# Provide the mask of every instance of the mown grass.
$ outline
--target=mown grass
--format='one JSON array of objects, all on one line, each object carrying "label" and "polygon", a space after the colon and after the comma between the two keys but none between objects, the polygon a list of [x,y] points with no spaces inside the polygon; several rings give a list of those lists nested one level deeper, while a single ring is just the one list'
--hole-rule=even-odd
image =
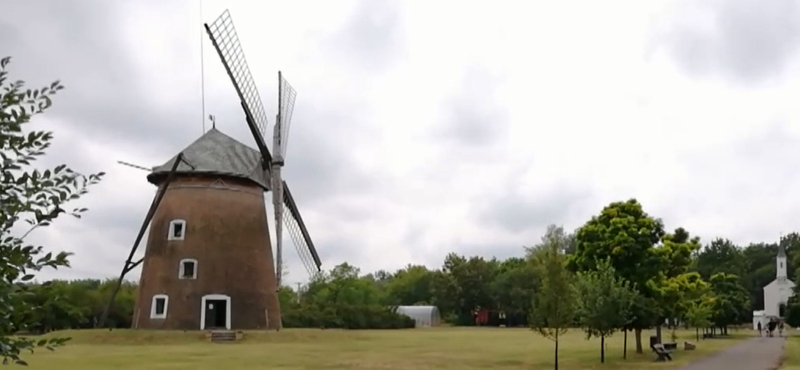
[{"label": "mown grass", "polygon": [[782,366],[779,368],[782,370],[800,370],[800,334],[796,333],[791,333],[795,330],[791,329],[789,331],[790,336],[788,337],[784,346],[784,356]]},{"label": "mown grass", "polygon": [[[356,331],[305,329],[284,330],[280,332],[247,332],[244,339],[234,344],[216,344],[207,342],[202,332],[178,332],[131,330],[92,330],[60,332],[51,335],[73,337],[68,345],[51,352],[45,350],[26,357],[32,369],[86,370],[103,369],[338,369],[551,369],[553,362],[553,342],[525,329],[485,328],[433,328],[392,331],[372,330]],[[560,370],[595,369],[663,369],[674,368],[715,352],[751,335],[748,331],[734,332],[729,338],[700,341],[695,351],[684,351],[681,346],[670,363],[655,363],[647,341],[649,332],[643,333],[644,354],[636,355],[632,333],[628,338],[628,360],[622,360],[622,335],[618,334],[606,340],[606,365],[599,364],[599,340],[586,340],[581,331],[575,329],[563,337],[560,346]],[[694,341],[694,331],[680,331],[679,344],[684,340]],[[665,341],[670,337],[665,330]]]}]

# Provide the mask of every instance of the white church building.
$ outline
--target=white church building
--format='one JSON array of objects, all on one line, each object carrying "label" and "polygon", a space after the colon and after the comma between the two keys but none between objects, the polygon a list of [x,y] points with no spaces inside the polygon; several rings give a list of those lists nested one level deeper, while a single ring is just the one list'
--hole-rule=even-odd
[{"label": "white church building", "polygon": [[787,276],[787,258],[784,246],[779,244],[776,262],[776,279],[763,288],[764,300],[764,311],[753,311],[753,321],[754,329],[757,329],[758,322],[760,322],[764,328],[771,318],[783,318],[788,300],[793,294],[793,289],[795,285]]}]

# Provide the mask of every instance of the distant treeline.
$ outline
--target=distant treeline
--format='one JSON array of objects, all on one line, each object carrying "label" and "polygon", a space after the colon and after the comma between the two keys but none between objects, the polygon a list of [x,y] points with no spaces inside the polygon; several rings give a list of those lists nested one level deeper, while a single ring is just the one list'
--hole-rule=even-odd
[{"label": "distant treeline", "polygon": [[[385,271],[363,274],[356,268],[346,263],[335,267],[297,291],[284,286],[280,293],[284,326],[290,327],[361,328],[400,328],[414,326],[409,319],[392,311],[391,306],[424,304],[437,306],[442,314],[443,321],[456,325],[475,325],[475,310],[480,309],[502,311],[507,315],[524,316],[530,311],[531,301],[540,281],[532,261],[526,255],[501,261],[476,256],[467,257],[452,253],[446,257],[441,269],[410,265],[393,273]],[[31,284],[29,298],[39,309],[27,314],[35,316],[40,325],[34,330],[45,331],[68,328],[92,328],[101,314],[113,284],[111,280],[77,280],[73,281],[51,281],[44,284]],[[741,247],[723,239],[716,239],[694,254],[691,268],[707,280],[718,271],[737,275],[742,285],[749,291],[752,305],[741,310],[738,322],[750,322],[751,311],[763,309],[763,287],[775,278],[778,243],[759,243]],[[126,282],[118,294],[109,316],[109,325],[118,328],[130,328],[137,285]],[[795,232],[782,238],[790,264],[789,279],[796,277],[795,267],[799,266],[800,237]],[[571,248],[567,248],[566,253],[572,254]]]}]

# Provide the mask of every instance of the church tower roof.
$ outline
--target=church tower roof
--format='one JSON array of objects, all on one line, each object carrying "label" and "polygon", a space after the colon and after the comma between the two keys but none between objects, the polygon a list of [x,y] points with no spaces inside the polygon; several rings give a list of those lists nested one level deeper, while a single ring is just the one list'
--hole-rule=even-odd
[{"label": "church tower roof", "polygon": [[783,244],[779,242],[778,251],[777,257],[786,257],[785,248]]}]

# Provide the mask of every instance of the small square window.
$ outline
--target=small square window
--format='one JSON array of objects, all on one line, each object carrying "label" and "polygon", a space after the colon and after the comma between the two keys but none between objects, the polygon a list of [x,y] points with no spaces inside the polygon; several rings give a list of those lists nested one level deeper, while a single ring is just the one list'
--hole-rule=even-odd
[{"label": "small square window", "polygon": [[168,296],[162,294],[158,294],[153,297],[151,308],[151,313],[150,317],[153,319],[165,319],[167,314],[168,304]]},{"label": "small square window", "polygon": [[184,259],[180,261],[179,276],[180,279],[196,279],[197,275],[197,261],[193,259]]},{"label": "small square window", "polygon": [[168,240],[184,240],[186,231],[186,220],[174,220],[170,222],[168,234]]}]

